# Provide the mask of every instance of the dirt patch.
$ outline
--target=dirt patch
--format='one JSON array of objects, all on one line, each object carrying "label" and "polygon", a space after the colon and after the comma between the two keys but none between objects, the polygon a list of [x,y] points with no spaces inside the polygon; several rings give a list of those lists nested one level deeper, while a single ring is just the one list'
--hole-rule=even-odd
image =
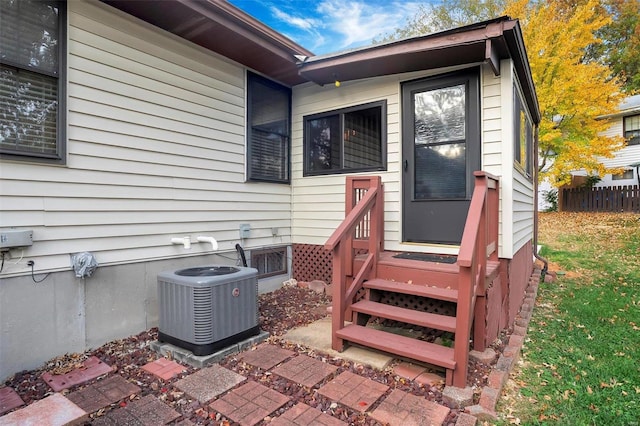
[{"label": "dirt patch", "polygon": [[550,272],[554,272],[559,276],[565,275],[568,278],[578,278],[582,276],[581,272],[575,271],[569,271],[563,268],[558,264],[554,262],[550,261],[548,263],[549,270]]}]

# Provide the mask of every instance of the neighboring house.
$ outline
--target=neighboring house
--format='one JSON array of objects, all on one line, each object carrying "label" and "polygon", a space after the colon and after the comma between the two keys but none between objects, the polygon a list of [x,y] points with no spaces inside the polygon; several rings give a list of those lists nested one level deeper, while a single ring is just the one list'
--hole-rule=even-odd
[{"label": "neighboring house", "polygon": [[[640,165],[640,95],[634,95],[624,99],[615,113],[599,117],[610,122],[610,126],[604,134],[611,137],[621,136],[626,139],[628,145],[614,153],[614,158],[603,158],[599,161],[608,168],[620,168],[624,171],[618,175],[607,174],[592,186],[599,188],[640,185],[640,178],[637,173]],[[538,185],[538,207],[542,212],[551,206],[545,200],[545,192],[554,190],[549,181],[545,180]],[[571,172],[574,177],[571,187],[583,185],[586,181],[587,173],[583,170]]]},{"label": "neighboring house", "polygon": [[[492,329],[512,324],[532,269],[532,247],[534,243],[535,131],[540,116],[519,24],[505,17],[436,34],[318,57],[225,2],[85,0],[69,2],[2,2],[0,65],[0,180],[0,230],[33,230],[33,245],[3,250],[0,288],[0,379],[66,352],[78,352],[158,325],[156,274],[161,271],[197,265],[235,263],[238,242],[248,252],[249,262],[260,269],[260,291],[272,290],[287,278],[326,279],[326,263],[331,255],[322,247],[344,218],[345,176],[379,175],[384,185],[384,246],[387,250],[457,255],[474,182],[473,171],[482,170],[500,178],[499,273],[490,292],[502,288],[490,306],[500,313]],[[71,254],[93,252],[100,266],[90,278],[76,278],[71,268]],[[214,236],[220,248],[214,253],[210,244],[197,242],[197,236]],[[171,241],[186,236],[192,243],[190,249]],[[3,31],[10,26],[30,28],[23,32]]]},{"label": "neighboring house", "polygon": [[598,187],[615,187],[640,184],[640,178],[638,175],[638,168],[640,165],[640,95],[635,95],[626,98],[620,105],[618,111],[612,114],[601,117],[608,120],[611,125],[604,135],[611,136],[623,136],[627,142],[627,146],[616,152],[613,158],[609,159],[602,159],[601,162],[608,168],[621,168],[625,171],[616,175],[606,174],[600,181],[593,186]]}]

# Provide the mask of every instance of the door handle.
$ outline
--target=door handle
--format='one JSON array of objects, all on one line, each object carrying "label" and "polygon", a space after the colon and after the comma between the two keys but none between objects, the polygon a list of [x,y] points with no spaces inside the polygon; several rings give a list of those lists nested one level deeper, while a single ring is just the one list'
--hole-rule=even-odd
[{"label": "door handle", "polygon": [[404,162],[404,171],[407,171],[408,169],[408,160],[405,159]]}]

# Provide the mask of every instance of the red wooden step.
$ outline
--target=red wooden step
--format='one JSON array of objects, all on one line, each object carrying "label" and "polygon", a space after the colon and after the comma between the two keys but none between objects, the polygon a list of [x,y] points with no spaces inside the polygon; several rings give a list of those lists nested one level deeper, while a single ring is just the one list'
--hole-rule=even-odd
[{"label": "red wooden step", "polygon": [[452,332],[456,332],[456,318],[451,316],[447,316],[407,309],[386,304],[366,300],[362,300],[350,306],[352,310],[358,312],[374,316],[430,328],[440,330]]},{"label": "red wooden step", "polygon": [[434,287],[423,285],[411,284],[380,279],[376,278],[363,283],[363,287],[373,289],[406,294],[420,296],[440,300],[454,302],[458,302],[458,290]]},{"label": "red wooden step", "polygon": [[337,336],[342,339],[365,346],[377,349],[400,356],[444,367],[448,369],[455,369],[456,363],[454,360],[454,349],[435,344],[387,332],[352,324],[336,332]]}]

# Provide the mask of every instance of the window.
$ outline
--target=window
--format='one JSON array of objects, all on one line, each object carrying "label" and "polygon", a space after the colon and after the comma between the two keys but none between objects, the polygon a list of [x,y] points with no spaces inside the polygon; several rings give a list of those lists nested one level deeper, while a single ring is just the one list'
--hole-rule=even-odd
[{"label": "window", "polygon": [[247,82],[248,89],[247,128],[248,154],[248,180],[284,183],[289,183],[290,122],[291,110],[291,92],[289,88],[252,73],[248,73]]},{"label": "window", "polygon": [[633,179],[634,177],[634,171],[631,169],[629,169],[620,174],[616,174],[612,175],[612,180],[624,180]]},{"label": "window", "polygon": [[53,1],[15,0],[2,0],[0,4],[0,154],[3,158],[24,159],[63,163],[65,159],[65,102],[65,77],[66,3]]},{"label": "window", "polygon": [[304,117],[304,147],[304,175],[315,175],[380,170],[386,170],[386,100],[368,104]]},{"label": "window", "polygon": [[627,140],[629,145],[640,145],[640,115],[635,115],[633,116],[624,117],[624,136]]},{"label": "window", "polygon": [[286,247],[256,250],[251,250],[251,267],[258,269],[258,278],[264,278],[279,275],[287,274],[287,251]]},{"label": "window", "polygon": [[514,84],[513,98],[514,106],[514,159],[516,164],[524,171],[527,176],[532,177],[533,133],[533,129],[532,122],[526,110],[519,92]]}]

